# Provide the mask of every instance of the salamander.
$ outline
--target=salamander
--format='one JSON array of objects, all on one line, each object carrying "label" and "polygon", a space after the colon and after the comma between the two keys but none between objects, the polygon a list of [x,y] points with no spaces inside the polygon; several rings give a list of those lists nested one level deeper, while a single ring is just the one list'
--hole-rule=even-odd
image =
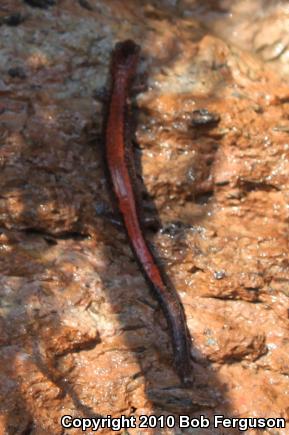
[{"label": "salamander", "polygon": [[140,54],[140,48],[133,40],[125,40],[116,44],[111,56],[110,80],[111,84],[107,110],[104,122],[105,150],[105,160],[110,181],[118,209],[132,250],[139,266],[147,282],[158,301],[167,320],[173,343],[175,367],[183,385],[190,384],[192,371],[190,356],[190,337],[182,304],[176,291],[168,282],[145,238],[138,208],[136,190],[133,180],[133,173],[136,169],[131,167],[132,145],[127,132],[128,121],[128,99],[130,95],[132,83],[135,76]]}]

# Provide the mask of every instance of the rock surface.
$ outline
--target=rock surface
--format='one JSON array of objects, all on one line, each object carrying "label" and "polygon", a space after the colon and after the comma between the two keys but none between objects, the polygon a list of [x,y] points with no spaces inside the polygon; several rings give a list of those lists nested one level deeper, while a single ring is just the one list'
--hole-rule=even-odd
[{"label": "rock surface", "polygon": [[[1,354],[0,363],[0,432],[4,434],[79,434],[79,429],[65,431],[60,425],[61,416],[70,414],[75,417],[162,415],[212,416],[218,414],[228,417],[283,417],[289,425],[289,338],[288,334],[289,292],[288,230],[289,212],[289,171],[288,4],[280,1],[152,1],[88,0],[30,1],[10,0],[1,2],[0,11],[0,181]],[[191,335],[195,382],[192,388],[183,389],[173,368],[171,342],[162,312],[139,271],[122,230],[115,227],[105,212],[113,210],[102,164],[102,105],[96,97],[107,83],[110,54],[115,41],[130,38],[141,44],[143,57],[139,69],[139,75],[146,73],[148,89],[134,98],[132,110],[137,114],[137,159],[144,184],[140,185],[146,218],[158,218],[161,223],[158,232],[147,231],[147,236],[179,293],[184,305]],[[108,428],[98,432],[129,434],[196,434],[196,429],[121,429],[117,433]],[[237,429],[211,428],[197,432],[207,434],[240,433]],[[289,429],[279,429],[276,433],[285,435]]]}]

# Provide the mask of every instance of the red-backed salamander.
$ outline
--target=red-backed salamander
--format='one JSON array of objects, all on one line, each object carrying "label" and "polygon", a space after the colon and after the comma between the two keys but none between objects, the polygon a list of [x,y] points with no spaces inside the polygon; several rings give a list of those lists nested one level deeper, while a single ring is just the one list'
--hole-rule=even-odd
[{"label": "red-backed salamander", "polygon": [[175,367],[183,384],[191,383],[190,342],[190,337],[188,332],[184,310],[178,295],[174,289],[167,283],[164,275],[159,268],[156,260],[145,239],[142,228],[137,207],[136,194],[132,176],[131,161],[132,145],[129,141],[126,128],[128,112],[127,102],[139,59],[140,47],[130,39],[122,42],[117,43],[112,54],[111,63],[111,86],[106,118],[104,124],[105,146],[105,158],[111,184],[120,214],[132,249],[147,282],[158,300],[167,320],[172,337],[174,352]]}]

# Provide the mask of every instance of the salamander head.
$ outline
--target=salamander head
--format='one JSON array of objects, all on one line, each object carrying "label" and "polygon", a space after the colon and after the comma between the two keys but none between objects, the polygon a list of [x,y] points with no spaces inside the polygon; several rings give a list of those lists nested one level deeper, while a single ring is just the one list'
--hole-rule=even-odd
[{"label": "salamander head", "polygon": [[114,72],[122,70],[126,71],[127,74],[133,75],[135,71],[139,58],[140,48],[141,47],[131,40],[126,40],[124,41],[118,42],[115,46],[112,57],[112,71]]}]

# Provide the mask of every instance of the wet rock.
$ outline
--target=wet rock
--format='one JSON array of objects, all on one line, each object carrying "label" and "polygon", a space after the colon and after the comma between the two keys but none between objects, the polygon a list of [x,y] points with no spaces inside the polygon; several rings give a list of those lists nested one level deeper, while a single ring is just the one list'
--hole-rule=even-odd
[{"label": "wet rock", "polygon": [[220,119],[219,115],[215,113],[211,113],[206,109],[200,109],[192,112],[192,124],[194,127],[198,126],[202,126],[216,124],[220,121]]},{"label": "wet rock", "polygon": [[[22,2],[13,1],[1,4],[0,49],[1,61],[0,102],[0,239],[1,347],[0,370],[1,433],[63,433],[58,421],[64,413],[78,417],[156,414],[189,413],[191,417],[221,415],[232,416],[288,417],[288,402],[284,393],[288,390],[288,254],[288,86],[278,75],[286,73],[286,41],[284,5],[260,0],[235,2],[167,2],[165,9],[159,2],[149,5],[102,1]],[[135,149],[141,194],[146,204],[145,218],[159,218],[160,231],[144,230],[149,242],[182,299],[192,340],[191,354],[195,383],[184,390],[174,368],[171,340],[163,314],[143,278],[121,228],[116,228],[105,212],[113,209],[102,160],[102,104],[94,99],[95,89],[102,89],[107,84],[110,52],[115,42],[130,37],[143,46],[139,72],[148,74],[148,88],[135,98],[131,110],[137,117],[135,136],[139,145]],[[209,428],[203,433],[220,435],[227,432]],[[28,17],[17,25],[17,18],[4,20],[13,17]],[[274,39],[265,29],[274,27]]]}]

